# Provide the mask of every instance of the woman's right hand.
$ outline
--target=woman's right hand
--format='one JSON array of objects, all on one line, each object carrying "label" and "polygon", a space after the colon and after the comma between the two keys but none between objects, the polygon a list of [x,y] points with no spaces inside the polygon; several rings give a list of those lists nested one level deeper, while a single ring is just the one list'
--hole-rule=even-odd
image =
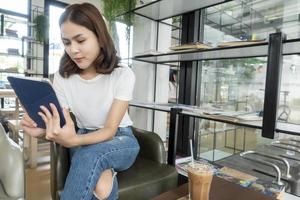
[{"label": "woman's right hand", "polygon": [[36,123],[31,119],[27,113],[24,113],[22,120],[20,121],[20,125],[24,132],[31,136],[36,137],[41,137],[45,135],[46,131],[45,129],[39,128],[38,128]]}]

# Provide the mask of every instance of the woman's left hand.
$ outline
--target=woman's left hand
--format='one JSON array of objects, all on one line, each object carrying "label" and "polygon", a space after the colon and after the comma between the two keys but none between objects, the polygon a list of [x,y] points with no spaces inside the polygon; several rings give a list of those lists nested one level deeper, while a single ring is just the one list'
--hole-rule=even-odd
[{"label": "woman's left hand", "polygon": [[72,120],[68,109],[64,108],[63,107],[63,112],[66,124],[62,127],[60,127],[60,117],[56,107],[54,104],[50,103],[51,110],[53,114],[44,106],[41,106],[41,110],[44,111],[38,113],[42,118],[45,123],[46,127],[46,139],[51,140],[62,145],[66,147],[71,147],[78,146],[78,136],[76,133],[74,124]]}]

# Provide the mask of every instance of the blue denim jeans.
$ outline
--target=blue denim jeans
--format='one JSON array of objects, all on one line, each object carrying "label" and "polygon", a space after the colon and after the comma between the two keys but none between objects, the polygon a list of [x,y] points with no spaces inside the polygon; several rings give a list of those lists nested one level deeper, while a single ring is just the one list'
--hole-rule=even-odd
[{"label": "blue denim jeans", "polygon": [[[102,172],[107,169],[111,169],[114,171],[120,171],[128,169],[134,162],[139,151],[139,145],[132,132],[131,127],[120,127],[112,140],[107,141],[95,144],[88,145],[72,148],[70,149],[71,157],[71,164],[70,168],[61,197],[61,200],[91,200],[98,199],[93,194],[97,182]],[[118,186],[116,176],[113,181],[113,185],[112,190],[107,200],[114,200],[118,199]],[[91,130],[83,129],[79,129],[78,134],[86,134],[92,131]]]}]

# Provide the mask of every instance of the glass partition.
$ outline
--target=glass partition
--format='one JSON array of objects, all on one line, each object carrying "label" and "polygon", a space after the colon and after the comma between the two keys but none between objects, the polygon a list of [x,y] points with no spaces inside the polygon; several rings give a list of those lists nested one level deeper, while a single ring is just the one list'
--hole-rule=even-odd
[{"label": "glass partition", "polygon": [[278,108],[277,113],[277,119],[281,126],[276,127],[284,130],[288,130],[293,126],[300,125],[300,81],[299,79],[300,75],[300,68],[299,64],[300,60],[300,56],[298,55],[283,56],[283,64],[281,82],[280,95]]},{"label": "glass partition", "polygon": [[3,31],[2,35],[0,37],[0,44],[1,42],[0,49],[0,89],[11,88],[7,80],[8,75],[20,76],[24,76],[23,74],[26,67],[26,59],[21,55],[26,56],[28,52],[28,46],[27,42],[22,41],[22,37],[27,36],[28,26],[28,22],[26,18],[18,17],[10,15],[2,14],[0,13],[3,17],[3,24],[1,24]]},{"label": "glass partition", "polygon": [[197,84],[198,88],[198,106],[205,107],[211,107],[222,110],[231,111],[241,111],[254,112],[257,114],[262,111],[264,99],[264,90],[266,78],[267,59],[263,57],[258,57],[254,58],[234,59],[212,60],[199,62],[199,83]]},{"label": "glass partition", "polygon": [[212,161],[217,161],[243,151],[254,149],[258,146],[264,143],[268,143],[271,141],[261,141],[260,130],[252,128],[250,128],[224,123],[208,120],[200,119],[196,119],[196,124],[200,125],[195,131],[194,138],[197,145],[197,157],[206,159]]},{"label": "glass partition", "polygon": [[288,39],[292,39],[299,38],[300,34],[299,28],[300,26],[299,20],[300,2],[296,0],[285,1],[281,0],[276,1],[272,0],[259,1],[255,0],[245,0],[241,1],[235,0],[205,9],[204,42],[212,45],[213,46],[217,46],[221,42],[244,40],[267,40],[270,33],[281,32],[285,33]]},{"label": "glass partition", "polygon": [[[208,1],[212,6],[200,10],[200,17],[195,19],[196,30],[187,37],[193,37],[193,42],[197,40],[211,46],[213,48],[196,48],[171,50],[170,47],[181,45],[182,34],[186,33],[181,29],[189,29],[190,24],[185,27],[181,24],[184,8],[179,12],[173,12],[162,17],[154,7],[162,8],[156,3],[134,10],[135,17],[132,34],[133,44],[132,55],[134,56],[132,66],[136,74],[136,100],[160,103],[178,103],[179,83],[185,86],[186,82],[180,82],[179,77],[187,72],[185,67],[188,62],[190,68],[197,67],[197,76],[192,76],[192,81],[188,80],[192,90],[196,87],[196,98],[193,91],[188,103],[195,104],[201,108],[201,113],[194,109],[194,115],[189,115],[183,111],[183,115],[194,116],[195,126],[191,128],[194,132],[195,140],[198,144],[197,156],[211,160],[219,159],[242,151],[254,149],[265,144],[270,144],[273,140],[261,138],[262,120],[265,94],[269,35],[278,32],[283,32],[288,40],[283,40],[283,65],[278,112],[277,132],[289,132],[300,133],[300,97],[298,93],[300,84],[296,77],[300,77],[298,67],[299,59],[300,29],[299,25],[300,1],[294,0],[287,1],[279,0],[241,0],[225,1],[218,0],[215,5]],[[165,130],[167,134],[169,129],[164,127],[167,115],[154,111],[149,111],[142,114],[141,109],[131,109],[134,120],[148,130],[161,122],[162,126],[153,130]],[[209,116],[206,110],[216,112]],[[184,135],[190,137],[190,130],[183,130],[189,133]],[[198,9],[202,6],[196,6],[192,9]],[[173,10],[170,4],[168,9]]]}]

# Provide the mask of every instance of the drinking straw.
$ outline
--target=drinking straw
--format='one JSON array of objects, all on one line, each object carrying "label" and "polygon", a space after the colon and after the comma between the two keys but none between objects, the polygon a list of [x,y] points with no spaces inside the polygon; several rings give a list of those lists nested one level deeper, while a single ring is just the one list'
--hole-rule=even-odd
[{"label": "drinking straw", "polygon": [[194,166],[194,161],[193,148],[192,139],[188,140],[190,141],[190,145],[191,157],[192,166]]}]

